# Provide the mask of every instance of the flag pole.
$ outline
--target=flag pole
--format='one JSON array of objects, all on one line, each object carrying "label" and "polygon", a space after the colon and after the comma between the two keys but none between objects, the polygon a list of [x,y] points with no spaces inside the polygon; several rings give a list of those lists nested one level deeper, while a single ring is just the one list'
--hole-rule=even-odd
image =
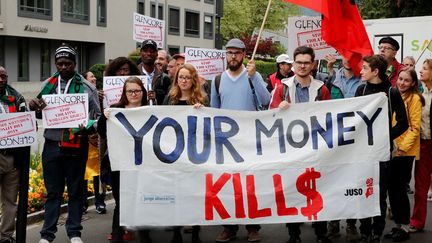
[{"label": "flag pole", "polygon": [[427,44],[426,49],[425,47],[418,58],[417,58],[416,63],[416,65],[424,53],[427,49],[431,51],[432,53],[432,47],[431,49],[432,43],[432,39],[430,39],[428,45]]},{"label": "flag pole", "polygon": [[252,60],[254,60],[255,56],[258,46],[259,42],[261,38],[262,30],[263,32],[264,26],[268,15],[269,9],[270,11],[271,1],[273,0],[269,0],[267,8],[263,19],[261,27],[259,31],[258,37],[257,37],[253,53],[251,59]]}]

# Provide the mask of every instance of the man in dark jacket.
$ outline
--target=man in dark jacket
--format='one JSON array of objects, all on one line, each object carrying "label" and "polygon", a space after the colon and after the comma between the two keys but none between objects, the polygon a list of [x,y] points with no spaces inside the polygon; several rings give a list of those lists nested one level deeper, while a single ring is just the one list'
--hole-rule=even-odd
[{"label": "man in dark jacket", "polygon": [[[12,237],[15,230],[15,216],[17,212],[17,199],[19,183],[19,173],[16,149],[0,149],[0,182],[1,190],[2,218],[0,226],[0,242],[7,243],[15,242],[15,239]],[[7,84],[8,78],[7,72],[5,68],[0,65],[0,114],[4,113],[21,112],[26,111],[26,104],[23,96],[9,85]]]},{"label": "man in dark jacket", "polygon": [[[154,91],[156,100],[156,104],[161,105],[163,101],[169,90],[171,82],[169,76],[156,68],[155,63],[156,59],[158,55],[158,50],[156,42],[152,40],[145,40],[142,44],[140,54],[142,62],[138,66],[138,67],[143,76],[147,76],[148,83],[148,87],[146,87],[148,91]],[[148,95],[151,97],[151,94]]]}]

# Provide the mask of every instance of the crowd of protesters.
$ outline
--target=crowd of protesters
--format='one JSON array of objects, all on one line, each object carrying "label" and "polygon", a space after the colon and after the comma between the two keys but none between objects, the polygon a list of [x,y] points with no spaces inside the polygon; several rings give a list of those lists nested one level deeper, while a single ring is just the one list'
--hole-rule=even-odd
[{"label": "crowd of protesters", "polygon": [[[277,70],[266,81],[257,70],[253,60],[244,65],[246,58],[245,45],[240,39],[231,39],[226,45],[227,70],[216,76],[211,83],[201,78],[193,65],[185,63],[184,54],[177,54],[172,57],[164,50],[159,49],[153,40],[144,40],[140,50],[140,64],[136,64],[126,57],[118,57],[111,61],[104,71],[104,76],[132,76],[126,79],[119,102],[111,106],[126,109],[149,105],[190,105],[197,109],[204,106],[224,109],[254,111],[266,109],[289,109],[290,104],[356,97],[382,92],[387,95],[389,102],[389,125],[392,160],[381,162],[379,167],[380,179],[379,190],[381,215],[372,218],[358,219],[347,219],[346,236],[350,242],[373,243],[381,242],[383,237],[391,239],[396,242],[408,240],[411,234],[425,229],[427,201],[431,199],[432,147],[431,137],[432,69],[432,59],[426,59],[418,75],[415,69],[415,60],[411,57],[404,57],[402,65],[395,58],[399,49],[399,43],[391,37],[384,37],[379,41],[378,54],[364,58],[360,76],[354,73],[347,59],[343,58],[341,66],[337,71],[333,67],[337,59],[330,55],[326,56],[328,75],[317,72],[314,50],[303,45],[295,49],[292,60],[286,53],[276,57]],[[57,72],[43,83],[43,87],[37,98],[29,100],[28,108],[40,118],[46,105],[41,97],[46,94],[64,94],[87,93],[89,100],[89,123],[76,129],[44,129],[45,142],[42,155],[43,173],[47,194],[45,206],[45,216],[39,243],[52,242],[56,236],[61,200],[66,184],[68,195],[68,216],[65,226],[71,243],[83,242],[81,238],[81,217],[87,210],[87,180],[93,180],[96,200],[96,211],[101,214],[108,212],[104,201],[106,184],[111,186],[115,204],[112,222],[112,231],[108,238],[112,243],[124,242],[132,232],[120,226],[120,171],[111,171],[106,136],[106,122],[111,109],[101,110],[104,93],[96,88],[94,73],[88,72],[81,75],[76,71],[76,51],[65,43],[56,50],[54,58]],[[18,182],[17,151],[13,149],[0,149],[0,175],[2,212],[0,242],[13,242]],[[0,113],[21,112],[28,110],[23,97],[7,83],[8,77],[6,69],[0,66]],[[340,221],[321,222],[313,223],[317,242],[327,243],[340,236]],[[236,237],[239,225],[224,225],[220,234],[214,238],[219,242],[228,242]],[[288,223],[289,243],[301,242],[300,223]],[[248,242],[257,242],[261,240],[260,225],[246,225]],[[411,215],[408,195],[411,191],[409,184],[414,166],[414,209]],[[388,205],[387,194],[394,225],[391,232],[384,232]],[[182,227],[174,227],[172,243],[182,242]],[[141,242],[151,242],[150,230],[137,230]],[[199,235],[200,227],[194,225],[191,229],[193,243],[201,242]],[[146,76],[152,88],[145,87],[140,79],[134,76]]]}]

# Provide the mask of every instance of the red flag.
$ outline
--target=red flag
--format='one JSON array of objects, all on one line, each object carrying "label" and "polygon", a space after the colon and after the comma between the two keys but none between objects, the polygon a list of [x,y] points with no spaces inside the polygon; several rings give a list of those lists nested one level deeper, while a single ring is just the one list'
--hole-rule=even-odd
[{"label": "red flag", "polygon": [[290,2],[297,5],[307,8],[326,15],[328,14],[328,10],[327,5],[325,0],[285,0],[286,2]]},{"label": "red flag", "polygon": [[359,12],[354,0],[309,0],[305,1],[297,0],[285,0],[311,9],[319,12],[323,14],[322,29],[321,31],[323,39],[349,61],[351,67],[355,74],[359,74],[361,69],[362,57],[374,54],[373,50]]}]

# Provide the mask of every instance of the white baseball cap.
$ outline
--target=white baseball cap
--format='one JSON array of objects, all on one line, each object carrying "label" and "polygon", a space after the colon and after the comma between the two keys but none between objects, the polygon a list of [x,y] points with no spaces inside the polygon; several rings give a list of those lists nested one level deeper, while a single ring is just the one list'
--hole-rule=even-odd
[{"label": "white baseball cap", "polygon": [[289,55],[285,54],[282,54],[278,56],[276,60],[277,63],[281,63],[284,62],[290,64],[291,64],[295,61],[291,60],[290,61]]}]

